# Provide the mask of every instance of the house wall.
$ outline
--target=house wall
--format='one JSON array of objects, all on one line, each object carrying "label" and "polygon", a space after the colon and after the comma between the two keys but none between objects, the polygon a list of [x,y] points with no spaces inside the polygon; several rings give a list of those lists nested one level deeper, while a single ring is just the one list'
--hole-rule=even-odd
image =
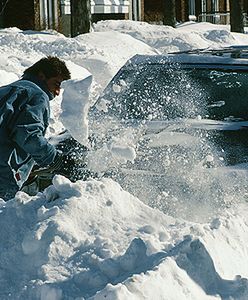
[{"label": "house wall", "polygon": [[140,0],[140,4],[141,14],[141,21],[144,21],[145,19],[145,5],[144,1],[146,0]]},{"label": "house wall", "polygon": [[195,0],[195,14],[197,18],[198,21],[198,17],[202,12],[202,5],[201,0]]},{"label": "house wall", "polygon": [[162,22],[163,20],[163,1],[161,0],[144,0],[144,20],[148,22]]},{"label": "house wall", "polygon": [[[165,0],[144,0],[144,20],[148,22],[155,23],[162,23],[163,19],[163,15],[164,7]],[[206,0],[206,9],[205,13],[212,14],[216,11],[222,13],[230,12],[229,0],[218,0],[220,6],[216,7],[217,0]],[[189,15],[189,0],[176,0],[176,20],[179,22],[183,22],[188,21]],[[198,16],[202,14],[202,0],[195,0],[195,11],[196,19],[201,21]],[[228,18],[225,14],[221,16],[222,19],[218,21],[212,17],[206,20],[210,22],[217,23],[219,22],[223,24],[227,21],[228,23]],[[248,0],[242,0],[243,9],[244,13],[248,13]]]},{"label": "house wall", "polygon": [[243,0],[243,9],[244,13],[247,13],[248,15],[248,0]]},{"label": "house wall", "polygon": [[229,11],[229,6],[227,2],[229,1],[226,0],[219,0],[219,11],[221,12],[225,12]]},{"label": "house wall", "polygon": [[17,27],[23,30],[34,30],[36,26],[36,19],[37,15],[35,13],[35,4],[34,0],[27,0],[23,1],[17,0],[12,0],[7,3],[7,4],[4,10],[3,17],[3,21],[4,27]]},{"label": "house wall", "polygon": [[[219,5],[218,12],[228,12],[229,10],[229,0],[219,0]],[[207,2],[207,12],[209,13],[213,13],[215,10],[213,3],[213,1],[211,0],[206,0]],[[243,0],[247,2],[248,0]]]},{"label": "house wall", "polygon": [[[144,20],[148,22],[154,22],[158,23],[163,21],[163,12],[165,9],[164,4],[164,0],[144,0]],[[184,22],[188,20],[189,10],[188,0],[175,0],[176,14],[176,20],[179,22]]]},{"label": "house wall", "polygon": [[189,11],[189,5],[188,1],[184,0],[176,0],[176,20],[179,22],[184,22],[188,21]]},{"label": "house wall", "polygon": [[99,21],[106,20],[118,20],[127,19],[127,18],[126,14],[92,14],[91,19],[92,23],[95,23]]}]

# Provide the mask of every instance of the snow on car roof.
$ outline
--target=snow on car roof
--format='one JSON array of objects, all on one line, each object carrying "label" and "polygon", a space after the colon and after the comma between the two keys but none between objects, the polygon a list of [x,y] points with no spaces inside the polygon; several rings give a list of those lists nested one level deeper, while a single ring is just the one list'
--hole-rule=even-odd
[{"label": "snow on car roof", "polygon": [[181,68],[188,69],[196,68],[197,69],[214,69],[232,71],[239,71],[248,72],[248,46],[237,46],[219,49],[198,49],[186,51],[164,54],[166,55],[136,55],[129,60],[125,66],[126,67],[130,67],[134,65],[157,64],[169,65],[171,67],[169,68],[178,67],[179,64]]}]

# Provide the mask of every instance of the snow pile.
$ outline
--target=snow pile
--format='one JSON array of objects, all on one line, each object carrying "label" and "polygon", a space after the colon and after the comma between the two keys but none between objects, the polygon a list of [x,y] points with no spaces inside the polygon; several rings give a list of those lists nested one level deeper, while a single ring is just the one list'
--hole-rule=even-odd
[{"label": "snow pile", "polygon": [[136,54],[155,54],[158,52],[156,50],[145,43],[134,38],[129,35],[124,34],[119,32],[112,31],[108,32],[93,32],[89,34],[80,35],[74,39],[81,45],[87,45],[89,49],[85,58],[83,61],[80,53],[79,52],[73,61],[89,70],[92,74],[95,79],[99,84],[102,88],[101,89],[105,87],[110,80],[117,72],[121,66],[125,64],[127,60]]},{"label": "snow pile", "polygon": [[5,85],[6,85],[19,79],[17,75],[11,72],[8,72],[4,70],[1,70],[0,77],[0,86]]},{"label": "snow pile", "polygon": [[190,50],[197,48],[219,48],[236,44],[248,44],[248,36],[230,32],[229,26],[225,25],[218,25],[203,23],[188,22],[180,25],[175,29],[169,26],[155,25],[148,24],[144,22],[126,21],[125,23],[118,20],[108,20],[104,21],[100,21],[94,25],[94,30],[98,32],[112,31],[113,30],[127,34],[155,48],[162,53]]},{"label": "snow pile", "polygon": [[3,70],[16,73],[20,76],[27,67],[45,55],[56,55],[63,59],[71,61],[82,67],[86,68],[91,73],[98,84],[103,88],[124,63],[135,54],[155,54],[156,50],[144,43],[124,34],[116,32],[108,33],[92,33],[79,36],[75,38],[67,38],[62,35],[52,31],[37,32],[13,30],[0,30],[0,45],[1,66]]},{"label": "snow pile", "polygon": [[198,224],[172,218],[145,205],[139,200],[123,190],[118,184],[109,179],[72,182],[60,176],[55,176],[52,185],[43,193],[32,198],[22,192],[18,192],[15,199],[1,205],[0,232],[1,240],[0,263],[1,267],[0,278],[0,299],[8,299],[127,299],[165,299],[216,299],[234,297],[233,299],[246,299],[248,292],[248,282],[244,277],[248,277],[246,247],[248,240],[246,233],[248,229],[247,207],[245,206],[234,212],[230,211],[206,224]]}]

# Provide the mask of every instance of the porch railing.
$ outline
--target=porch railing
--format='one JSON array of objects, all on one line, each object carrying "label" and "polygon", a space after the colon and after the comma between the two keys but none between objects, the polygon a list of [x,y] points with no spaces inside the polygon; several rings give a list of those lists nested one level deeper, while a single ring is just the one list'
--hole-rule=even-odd
[{"label": "porch railing", "polygon": [[222,13],[216,12],[214,13],[203,13],[199,15],[198,20],[200,22],[209,22],[215,24],[230,24],[230,13],[228,12]]},{"label": "porch railing", "polygon": [[[198,21],[201,22],[209,22],[215,24],[230,24],[230,12],[216,12],[214,13],[203,13],[198,16]],[[244,26],[248,26],[248,17],[247,13],[243,13]]]}]

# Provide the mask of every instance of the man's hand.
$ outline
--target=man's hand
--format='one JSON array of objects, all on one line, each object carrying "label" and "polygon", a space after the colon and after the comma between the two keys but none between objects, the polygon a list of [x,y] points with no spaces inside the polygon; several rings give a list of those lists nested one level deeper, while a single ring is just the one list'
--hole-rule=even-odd
[{"label": "man's hand", "polygon": [[63,175],[67,177],[69,176],[68,171],[69,170],[74,167],[76,162],[75,159],[68,154],[57,152],[57,153],[54,160],[52,164],[49,165],[49,170],[56,174],[58,174]]}]

